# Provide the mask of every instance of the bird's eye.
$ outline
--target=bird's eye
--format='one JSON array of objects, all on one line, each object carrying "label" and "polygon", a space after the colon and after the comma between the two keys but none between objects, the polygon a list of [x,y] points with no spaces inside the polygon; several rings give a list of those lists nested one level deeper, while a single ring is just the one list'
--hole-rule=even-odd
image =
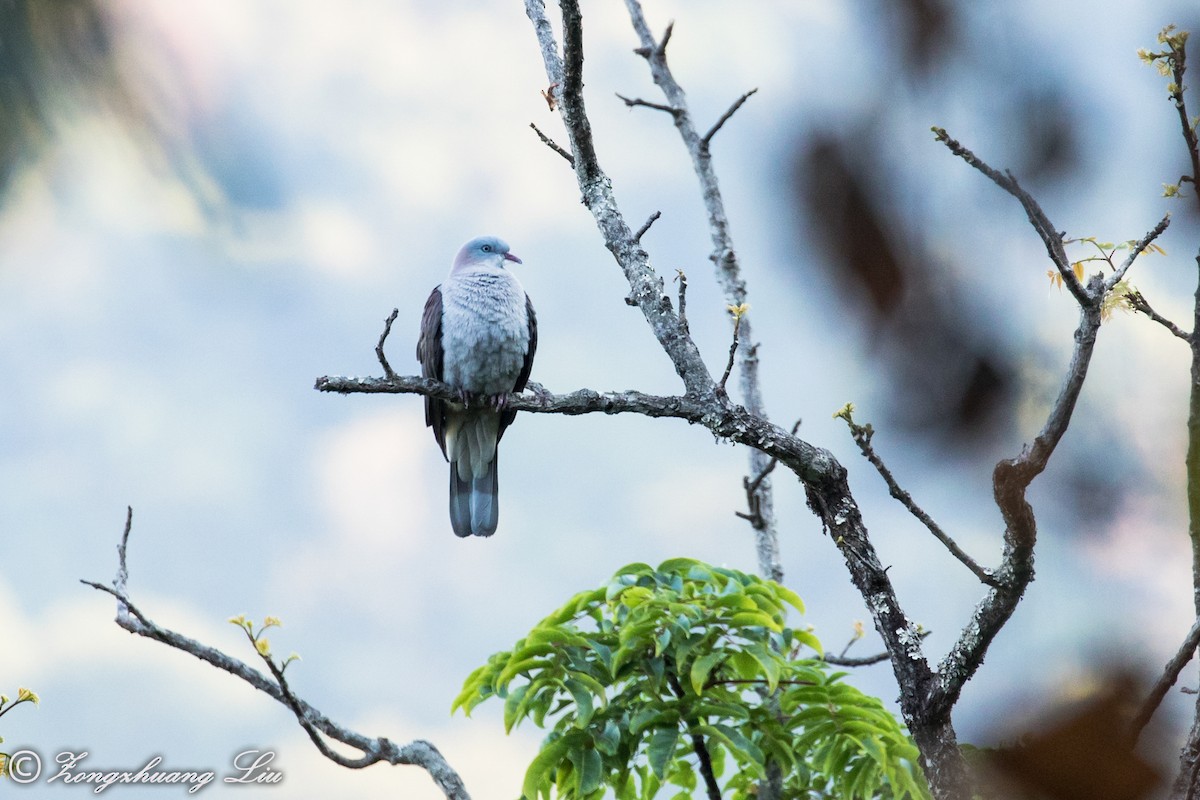
[{"label": "bird's eye", "polygon": [[483,252],[492,252],[493,247],[489,244],[484,244],[481,248]]}]

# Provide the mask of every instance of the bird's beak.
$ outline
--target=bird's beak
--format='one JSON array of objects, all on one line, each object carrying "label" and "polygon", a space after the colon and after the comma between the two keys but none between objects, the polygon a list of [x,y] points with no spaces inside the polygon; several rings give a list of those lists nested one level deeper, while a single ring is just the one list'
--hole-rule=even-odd
[{"label": "bird's beak", "polygon": [[504,258],[507,261],[511,261],[519,264],[523,263],[521,259],[515,255],[509,253],[505,253]]}]

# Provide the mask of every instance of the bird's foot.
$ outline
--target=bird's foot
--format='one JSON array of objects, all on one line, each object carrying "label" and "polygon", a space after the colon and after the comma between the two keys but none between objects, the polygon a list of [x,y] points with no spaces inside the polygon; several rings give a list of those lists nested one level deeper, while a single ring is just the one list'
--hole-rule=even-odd
[{"label": "bird's foot", "polygon": [[498,394],[487,396],[485,399],[485,404],[490,406],[499,411],[504,411],[508,403],[509,393],[498,393]]}]

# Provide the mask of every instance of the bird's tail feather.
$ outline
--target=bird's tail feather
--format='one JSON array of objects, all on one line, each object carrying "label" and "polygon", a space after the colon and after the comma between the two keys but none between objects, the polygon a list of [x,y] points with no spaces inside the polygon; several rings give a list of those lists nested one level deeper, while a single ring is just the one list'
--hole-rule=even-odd
[{"label": "bird's tail feather", "polygon": [[472,535],[470,500],[472,482],[470,478],[464,479],[460,477],[457,462],[451,461],[450,466],[449,505],[449,513],[453,531],[457,537],[467,537]]},{"label": "bird's tail feather", "polygon": [[487,537],[495,533],[498,525],[498,478],[497,457],[494,453],[481,475],[460,476],[457,462],[451,462],[450,471],[449,510],[452,527],[456,536],[465,537],[473,535]]}]

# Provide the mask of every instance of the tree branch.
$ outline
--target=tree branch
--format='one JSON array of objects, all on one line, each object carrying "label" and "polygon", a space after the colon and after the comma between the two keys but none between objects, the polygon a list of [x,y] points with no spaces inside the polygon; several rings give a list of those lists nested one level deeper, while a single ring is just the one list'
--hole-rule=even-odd
[{"label": "tree branch", "polygon": [[852,409],[849,404],[838,415],[847,423],[853,439],[864,456],[872,464],[888,486],[890,495],[902,504],[915,517],[945,546],[947,550],[965,566],[983,583],[990,586],[998,586],[990,571],[981,566],[963,550],[956,543],[912,498],[910,494],[899,486],[890,470],[874,450],[871,444],[874,432],[870,424],[860,426],[852,419]]},{"label": "tree branch", "polygon": [[652,102],[637,98],[628,98],[616,92],[616,96],[624,102],[626,106],[630,108],[637,107],[644,107],[665,112],[674,116],[682,113],[680,109],[666,105]]},{"label": "tree branch", "polygon": [[652,225],[662,216],[661,211],[655,211],[637,231],[634,236],[635,240],[639,242],[642,238],[649,230]]},{"label": "tree branch", "polygon": [[544,144],[567,160],[570,165],[574,168],[574,157],[568,152],[543,133],[535,124],[531,122],[530,127]]},{"label": "tree branch", "polygon": [[[689,735],[693,744],[693,749],[697,757],[709,800],[721,800],[720,788],[714,773],[711,757],[706,745],[704,738],[701,734],[689,731]],[[684,696],[684,691],[676,675],[672,672],[667,672],[668,681],[674,694],[681,700]]]},{"label": "tree branch", "polygon": [[727,364],[718,385],[721,391],[725,391],[727,382],[734,366],[739,344],[739,331],[743,316],[741,312],[734,313],[734,324],[732,337],[732,341],[729,352]]},{"label": "tree branch", "polygon": [[1191,660],[1200,644],[1200,617],[1195,622],[1176,653],[1167,664],[1162,674],[1150,691],[1130,725],[1130,738],[1132,744],[1136,744],[1142,732],[1165,697],[1170,688],[1174,685],[1183,669]]},{"label": "tree branch", "polygon": [[[282,675],[276,674],[276,683],[242,661],[153,622],[130,599],[127,592],[127,544],[132,522],[132,508],[129,508],[121,541],[118,547],[119,562],[116,577],[110,586],[81,579],[84,584],[115,597],[118,605],[116,623],[129,632],[155,640],[187,653],[244,681],[290,708],[323,754],[343,767],[360,768],[379,762],[418,766],[426,770],[448,800],[471,800],[460,777],[432,743],[419,739],[400,747],[386,738],[369,738],[337,725],[308,703],[294,696],[280,680]],[[336,753],[319,741],[316,731],[364,753],[360,759],[349,759]]]},{"label": "tree branch", "polygon": [[395,378],[396,374],[390,365],[384,353],[384,345],[391,331],[392,326],[398,315],[398,308],[394,308],[390,315],[386,320],[384,329],[378,341],[375,351],[386,378],[391,379]]},{"label": "tree branch", "polygon": [[757,93],[758,89],[756,88],[743,94],[731,106],[714,124],[701,139],[701,146],[707,149],[712,139],[721,128],[741,107],[750,97]]},{"label": "tree branch", "polygon": [[[698,133],[689,110],[685,92],[676,80],[666,60],[666,48],[673,31],[673,23],[668,25],[661,41],[656,41],[650,30],[639,0],[625,0],[632,25],[641,45],[636,52],[646,59],[653,80],[663,93],[682,141],[690,156],[706,209],[713,250],[710,256],[727,304],[738,308],[747,303],[747,293],[708,144],[720,128],[756,90],[749,92],[733,105],[702,138]],[[754,525],[760,573],[766,577],[781,582],[783,577],[771,482],[759,481],[755,489],[757,496],[753,506],[762,525]],[[744,315],[740,320],[740,386],[743,402],[750,413],[763,419],[767,419],[758,376],[759,359],[749,315]],[[751,449],[749,456],[751,474],[763,474],[770,459],[766,454]]]},{"label": "tree branch", "polygon": [[1123,278],[1138,256],[1160,235],[1166,230],[1170,223],[1170,215],[1168,212],[1159,223],[1146,234],[1131,248],[1128,256],[1118,268],[1111,273],[1104,283],[1104,292],[1111,291]]},{"label": "tree branch", "polygon": [[1091,298],[1075,275],[1063,245],[1063,234],[1056,231],[1036,200],[1018,184],[1011,172],[1000,173],[977,157],[974,153],[949,136],[945,130],[936,126],[932,128],[937,140],[945,144],[954,154],[985,175],[1002,189],[1017,198],[1027,213],[1028,219],[1043,241],[1048,254],[1070,292],[1081,305],[1098,302],[1100,298]]},{"label": "tree branch", "polygon": [[[939,688],[931,700],[947,714],[956,701],[963,687],[981,664],[991,642],[1012,615],[1034,575],[1033,564],[1037,530],[1033,510],[1024,496],[1029,485],[1045,468],[1058,443],[1066,431],[1085,379],[1101,322],[1099,304],[1090,302],[1081,306],[1079,325],[1075,334],[1075,345],[1064,383],[1043,427],[1031,446],[1026,446],[1018,457],[997,463],[993,476],[994,497],[1005,523],[1004,550],[1000,567],[992,573],[995,583],[986,597],[979,603],[955,644],[938,665]],[[1084,294],[1099,297],[1104,279],[1095,274]]]},{"label": "tree branch", "polygon": [[1186,342],[1191,343],[1193,335],[1184,331],[1171,321],[1163,316],[1153,309],[1140,291],[1131,291],[1127,296],[1131,307],[1136,311],[1142,313],[1152,320],[1164,327],[1174,335]]},{"label": "tree branch", "polygon": [[610,180],[598,164],[590,126],[582,94],[583,36],[582,19],[577,0],[565,0],[561,4],[563,16],[563,47],[561,55],[550,23],[546,16],[544,0],[525,0],[526,12],[534,27],[547,75],[551,82],[561,85],[558,109],[566,130],[584,205],[591,213],[607,247],[621,268],[630,286],[630,298],[639,307],[664,351],[671,360],[689,395],[703,396],[715,393],[715,385],[695,344],[683,329],[662,289],[663,285],[618,208]]}]

